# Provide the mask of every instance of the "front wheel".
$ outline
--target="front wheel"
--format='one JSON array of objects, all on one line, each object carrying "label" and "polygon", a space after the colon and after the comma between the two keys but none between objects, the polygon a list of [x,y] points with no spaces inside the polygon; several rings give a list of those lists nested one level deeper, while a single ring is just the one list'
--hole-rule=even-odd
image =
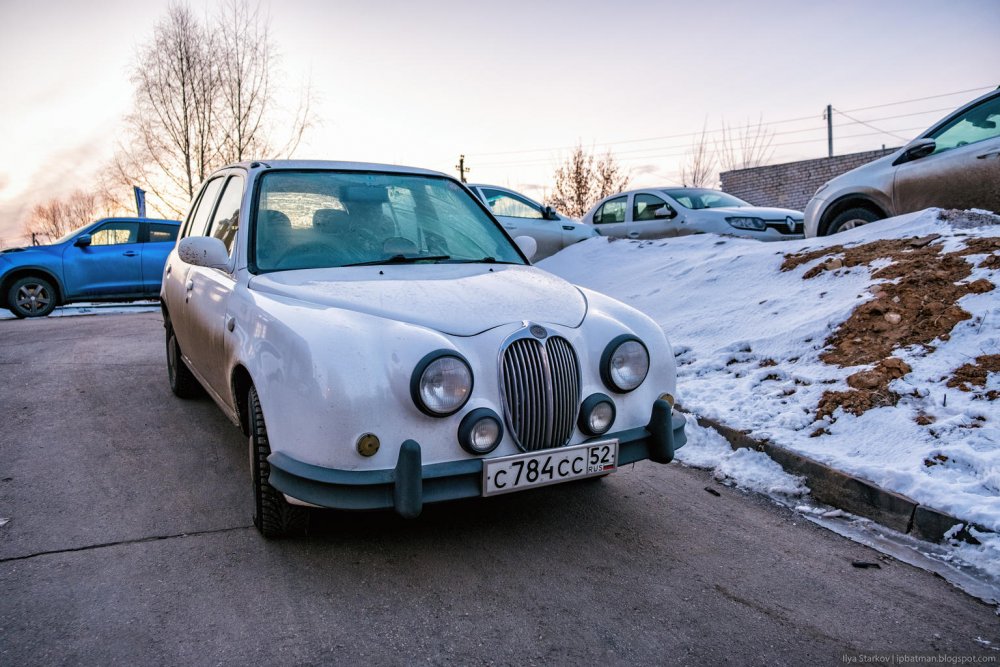
[{"label": "front wheel", "polygon": [[56,292],[52,284],[44,278],[30,276],[16,280],[8,291],[7,300],[9,310],[18,318],[41,317],[49,315],[56,306]]},{"label": "front wheel", "polygon": [[271,452],[265,423],[256,388],[250,387],[248,397],[248,406],[250,425],[249,443],[255,508],[253,522],[263,536],[268,539],[273,539],[304,534],[308,528],[309,512],[307,508],[293,505],[287,502],[281,493],[269,484],[270,467],[267,459]]},{"label": "front wheel", "polygon": [[840,232],[850,230],[881,219],[881,216],[870,210],[865,208],[854,208],[842,212],[835,217],[831,222],[827,231],[827,235],[831,235]]}]

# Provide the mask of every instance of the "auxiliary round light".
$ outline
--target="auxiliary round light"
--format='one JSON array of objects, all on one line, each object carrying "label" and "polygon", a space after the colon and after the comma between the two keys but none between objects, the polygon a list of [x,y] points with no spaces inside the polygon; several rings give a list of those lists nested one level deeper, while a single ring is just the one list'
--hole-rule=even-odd
[{"label": "auxiliary round light", "polygon": [[663,400],[667,402],[673,408],[675,404],[675,398],[669,393],[664,393],[659,396],[659,400]]},{"label": "auxiliary round light", "polygon": [[595,393],[588,397],[582,404],[578,422],[579,429],[588,435],[599,436],[609,431],[615,420],[616,410],[614,403],[610,397],[601,393]]},{"label": "auxiliary round light", "polygon": [[608,388],[619,393],[627,393],[635,389],[642,384],[649,370],[650,362],[648,351],[643,343],[635,337],[627,334],[618,337],[610,342],[602,356],[601,365],[601,376]]},{"label": "auxiliary round light", "polygon": [[471,395],[473,384],[473,376],[469,364],[455,353],[442,350],[427,355],[415,368],[411,381],[411,395],[417,407],[426,414],[437,417],[445,417],[453,414],[463,407]]},{"label": "auxiliary round light", "polygon": [[359,454],[366,457],[370,457],[377,453],[380,446],[380,442],[377,436],[371,433],[366,433],[358,439],[356,447]]},{"label": "auxiliary round light", "polygon": [[503,430],[502,422],[497,414],[488,408],[477,408],[464,417],[459,428],[459,441],[462,448],[474,455],[484,455],[494,450],[502,440]]}]

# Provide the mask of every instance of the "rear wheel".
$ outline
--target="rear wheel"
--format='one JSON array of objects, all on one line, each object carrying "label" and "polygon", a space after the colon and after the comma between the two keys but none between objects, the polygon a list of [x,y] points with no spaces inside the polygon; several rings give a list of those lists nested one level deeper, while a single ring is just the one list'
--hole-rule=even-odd
[{"label": "rear wheel", "polygon": [[29,275],[14,282],[8,292],[7,297],[8,308],[17,318],[36,317],[41,317],[49,315],[57,304],[56,292],[52,284],[44,278]]},{"label": "rear wheel", "polygon": [[168,322],[166,326],[166,350],[168,377],[171,390],[177,396],[184,399],[193,398],[199,395],[201,391],[201,386],[183,360],[172,325]]},{"label": "rear wheel", "polygon": [[850,230],[881,219],[880,215],[866,208],[853,208],[842,212],[835,217],[831,222],[827,231],[827,235],[831,235],[840,232]]},{"label": "rear wheel", "polygon": [[308,527],[310,511],[306,508],[288,503],[280,492],[269,484],[270,466],[267,459],[271,452],[265,424],[256,388],[250,387],[248,397],[248,406],[250,429],[249,443],[255,507],[253,522],[263,536],[268,539],[273,539],[304,534]]}]

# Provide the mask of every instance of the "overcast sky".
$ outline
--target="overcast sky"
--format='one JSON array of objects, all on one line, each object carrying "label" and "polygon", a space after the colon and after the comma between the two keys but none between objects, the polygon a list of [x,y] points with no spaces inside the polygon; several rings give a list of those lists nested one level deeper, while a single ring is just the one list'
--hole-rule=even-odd
[{"label": "overcast sky", "polygon": [[[316,94],[320,124],[311,133],[295,157],[400,163],[452,172],[460,153],[466,154],[470,180],[510,185],[540,199],[560,159],[577,141],[601,151],[610,146],[639,184],[675,183],[692,137],[675,136],[763,119],[774,133],[774,162],[820,157],[826,154],[825,106],[830,103],[867,126],[835,113],[835,153],[898,145],[960,104],[1000,84],[1000,0],[781,2],[526,2],[331,2],[327,0],[265,1],[288,92],[309,79]],[[113,152],[132,99],[128,73],[136,51],[165,12],[167,1],[0,0],[0,239],[17,237],[25,215],[37,202],[85,186]],[[191,5],[199,15],[217,11],[217,2],[194,0]],[[281,103],[293,109],[297,100],[288,95]]]}]

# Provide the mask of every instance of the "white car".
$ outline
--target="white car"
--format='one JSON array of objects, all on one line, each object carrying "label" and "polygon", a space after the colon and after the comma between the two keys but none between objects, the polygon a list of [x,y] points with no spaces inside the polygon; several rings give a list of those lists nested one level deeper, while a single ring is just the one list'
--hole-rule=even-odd
[{"label": "white car", "polygon": [[169,383],[176,396],[190,397],[203,388],[248,438],[256,525],[266,538],[303,530],[310,506],[356,510],[392,508],[407,518],[419,514],[424,503],[505,493],[612,472],[619,466],[648,458],[665,464],[685,441],[683,417],[672,411],[676,374],[672,351],[660,327],[644,314],[598,293],[575,286],[528,264],[534,240],[520,236],[515,245],[483,203],[452,177],[429,171],[385,165],[312,161],[246,162],[219,170],[202,185],[164,270],[162,296]]},{"label": "white car", "polygon": [[664,187],[639,189],[610,196],[597,203],[584,217],[582,222],[595,227],[602,235],[635,239],[654,239],[700,233],[710,233],[732,235],[771,241],[803,238],[803,213],[788,209],[757,207],[721,191],[701,188]]},{"label": "white car", "polygon": [[545,206],[517,192],[497,186],[481,184],[469,184],[470,190],[490,207],[494,215],[508,231],[511,236],[527,235],[533,238],[537,245],[536,260],[543,259],[568,246],[599,235],[594,229],[576,220],[562,215],[549,206]]}]

